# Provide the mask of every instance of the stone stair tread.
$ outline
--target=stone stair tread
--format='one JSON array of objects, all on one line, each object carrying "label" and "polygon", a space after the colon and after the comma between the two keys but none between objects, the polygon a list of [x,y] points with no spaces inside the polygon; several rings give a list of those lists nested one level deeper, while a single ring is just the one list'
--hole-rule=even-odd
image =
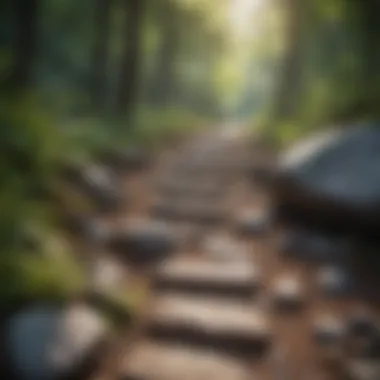
[{"label": "stone stair tread", "polygon": [[249,287],[254,287],[258,281],[259,272],[257,268],[254,264],[245,261],[239,262],[213,261],[184,259],[169,260],[161,265],[157,271],[157,279],[159,282],[207,284],[217,286],[229,285],[233,287],[237,285]]},{"label": "stone stair tread", "polygon": [[225,355],[217,354],[211,351],[197,350],[190,348],[177,345],[165,345],[149,342],[141,342],[128,354],[127,359],[122,365],[122,374],[121,378],[125,380],[204,380],[216,379],[221,380],[234,380],[245,379],[249,374],[247,366],[243,363],[231,357]]},{"label": "stone stair tread", "polygon": [[248,304],[229,300],[223,300],[207,297],[199,297],[168,294],[157,297],[152,307],[152,316],[149,330],[152,336],[168,340],[174,340],[186,341],[197,345],[218,347],[223,350],[234,351],[245,354],[256,352],[263,353],[269,344],[271,333],[270,323],[265,314],[258,309]]},{"label": "stone stair tread", "polygon": [[185,297],[181,295],[165,295],[157,298],[153,311],[153,319],[157,321],[161,321],[165,323],[176,322],[193,323],[215,331],[224,330],[232,331],[238,333],[266,333],[268,326],[262,314],[257,312],[252,306],[236,302],[212,299],[207,297],[203,298],[199,297]]},{"label": "stone stair tread", "polygon": [[205,194],[214,194],[221,193],[223,189],[212,179],[210,177],[206,180],[200,181],[195,181],[193,178],[170,174],[166,178],[158,180],[156,186],[158,190],[164,191],[181,192]]},{"label": "stone stair tread", "polygon": [[195,276],[199,278],[210,277],[213,279],[219,280],[219,278],[246,279],[250,279],[257,274],[257,269],[255,265],[246,261],[236,262],[228,262],[208,260],[202,260],[190,258],[183,259],[169,260],[162,264],[159,269],[158,272],[168,276],[176,276],[191,277]]},{"label": "stone stair tread", "polygon": [[218,205],[213,205],[208,202],[204,201],[184,203],[168,201],[161,201],[156,204],[153,209],[153,212],[157,217],[174,220],[189,220],[197,222],[214,223],[220,222],[224,220],[226,216],[226,213],[224,208]]}]

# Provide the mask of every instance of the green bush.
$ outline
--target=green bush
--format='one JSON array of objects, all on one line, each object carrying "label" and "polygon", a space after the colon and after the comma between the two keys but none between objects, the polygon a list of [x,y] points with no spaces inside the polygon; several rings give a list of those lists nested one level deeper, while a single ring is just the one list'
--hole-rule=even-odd
[{"label": "green bush", "polygon": [[[0,207],[2,211],[0,221],[0,234],[1,238],[0,249],[0,300],[4,302],[20,300],[47,298],[60,299],[80,290],[83,277],[79,266],[72,256],[68,249],[62,250],[64,238],[54,246],[50,244],[53,240],[57,241],[59,235],[54,227],[54,207],[45,197],[58,174],[60,165],[67,157],[67,140],[53,118],[39,106],[35,98],[28,97],[21,100],[2,101],[0,105],[0,123],[2,127],[0,133],[0,173],[3,185],[0,190]],[[31,249],[26,242],[29,237],[36,243]],[[34,232],[30,233],[31,226]]]},{"label": "green bush", "polygon": [[[0,226],[0,302],[4,303],[19,300],[51,299],[56,300],[66,299],[85,290],[85,275],[70,247],[66,244],[59,231],[56,223],[60,208],[71,208],[76,211],[87,205],[78,206],[79,199],[62,185],[60,177],[61,168],[65,163],[74,161],[92,161],[101,153],[111,149],[131,146],[156,147],[204,127],[206,120],[182,109],[153,110],[148,108],[139,110],[133,123],[124,121],[89,117],[58,119],[46,111],[36,97],[29,96],[16,100],[12,99],[4,100],[0,103],[0,172],[2,183],[0,190],[0,207],[1,211]],[[114,305],[116,311],[133,309],[135,302],[128,297],[115,295],[110,298],[110,305]],[[60,203],[56,201],[64,192],[67,202]],[[32,239],[34,246],[28,248],[27,239]],[[45,197],[54,192],[55,197]]]}]

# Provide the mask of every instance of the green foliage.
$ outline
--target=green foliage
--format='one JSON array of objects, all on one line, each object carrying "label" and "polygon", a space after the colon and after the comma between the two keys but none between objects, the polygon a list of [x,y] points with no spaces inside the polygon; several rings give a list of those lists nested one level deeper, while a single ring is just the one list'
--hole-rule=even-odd
[{"label": "green foliage", "polygon": [[152,109],[147,108],[143,109],[140,109],[137,115],[134,128],[133,127],[131,142],[137,141],[139,143],[153,147],[162,145],[173,139],[177,139],[192,133],[197,130],[202,129],[206,125],[208,119],[195,114],[186,110],[177,108],[159,109]]},{"label": "green foliage", "polygon": [[20,282],[18,283],[19,289],[18,289],[20,297],[25,296],[31,299],[67,299],[70,297],[78,295],[84,288],[84,275],[80,269],[76,260],[67,253],[59,257],[51,251],[50,257],[37,257],[27,256],[20,258],[18,266]]},{"label": "green foliage", "polygon": [[[69,161],[91,161],[107,149],[137,145],[152,147],[168,143],[169,139],[176,138],[203,126],[206,120],[187,111],[176,109],[159,110],[141,109],[133,127],[121,122],[104,118],[88,117],[59,120],[43,110],[37,99],[29,96],[22,99],[3,101],[0,105],[0,118],[2,129],[0,171],[3,183],[0,193],[0,206],[2,210],[0,221],[0,304],[11,304],[16,300],[31,300],[42,299],[57,300],[66,299],[82,292],[84,288],[84,274],[70,247],[66,245],[55,224],[56,215],[62,205],[58,205],[48,198],[45,194],[64,192],[66,197],[71,197],[69,189],[59,184],[59,175],[62,164]],[[114,296],[109,302],[111,319],[118,318],[132,308],[129,297]],[[32,250],[24,242],[32,236],[35,246]],[[71,203],[65,205],[75,210],[81,209],[82,205]]]},{"label": "green foliage", "polygon": [[[281,141],[289,141],[315,129],[334,124],[348,124],[360,121],[378,120],[380,116],[378,105],[380,98],[380,78],[378,69],[380,61],[378,42],[380,31],[377,15],[378,4],[375,0],[367,2],[340,0],[321,0],[308,2],[304,8],[304,15],[302,25],[298,25],[303,38],[298,45],[296,54],[297,58],[295,63],[299,69],[300,84],[293,88],[281,89],[282,97],[287,97],[292,105],[290,110],[278,120],[272,112],[272,121],[267,132]],[[285,50],[283,54],[286,56],[290,52]]]},{"label": "green foliage", "polygon": [[57,239],[57,232],[47,228],[48,233],[45,231],[36,247],[32,250],[9,248],[8,252],[2,247],[0,259],[0,303],[3,305],[9,303],[11,304],[16,301],[23,302],[30,300],[49,300],[54,301],[67,299],[82,292],[84,288],[84,275],[78,263],[74,258],[70,249],[62,244],[63,239]]},{"label": "green foliage", "polygon": [[[52,183],[58,174],[58,170],[67,153],[64,135],[47,112],[43,112],[36,99],[29,96],[22,99],[3,99],[0,105],[1,143],[0,152],[0,172],[2,184],[0,191],[0,207],[2,211],[0,222],[0,234],[1,238],[0,251],[0,302],[46,298],[57,299],[67,297],[75,291],[79,291],[82,278],[79,267],[71,256],[70,249],[62,250],[62,243],[50,244],[58,235],[54,225],[54,207],[46,198]],[[28,247],[28,240],[32,239],[33,248]]]}]

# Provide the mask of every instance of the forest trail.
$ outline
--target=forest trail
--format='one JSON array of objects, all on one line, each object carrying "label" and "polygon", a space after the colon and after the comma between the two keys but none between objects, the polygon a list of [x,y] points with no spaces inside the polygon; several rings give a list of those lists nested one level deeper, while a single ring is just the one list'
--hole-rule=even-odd
[{"label": "forest trail", "polygon": [[144,274],[149,284],[149,297],[136,321],[133,332],[121,337],[118,346],[95,379],[152,380],[187,380],[294,379],[340,379],[341,358],[337,350],[318,346],[319,339],[339,340],[340,322],[347,312],[357,306],[357,302],[325,299],[317,283],[317,272],[309,263],[293,261],[277,247],[282,234],[266,221],[270,198],[262,188],[254,184],[249,176],[249,169],[255,157],[244,138],[227,133],[213,132],[195,139],[177,151],[162,158],[154,172],[148,176],[153,192],[149,205],[145,207],[146,219],[163,221],[180,232],[182,226],[188,233],[174,253]]}]

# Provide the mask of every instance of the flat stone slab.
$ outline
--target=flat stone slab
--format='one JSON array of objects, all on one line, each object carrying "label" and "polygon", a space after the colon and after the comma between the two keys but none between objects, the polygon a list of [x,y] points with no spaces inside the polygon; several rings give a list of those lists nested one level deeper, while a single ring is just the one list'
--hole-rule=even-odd
[{"label": "flat stone slab", "polygon": [[176,380],[180,379],[189,380],[209,380],[213,379],[224,380],[243,380],[249,378],[249,369],[241,362],[233,358],[215,353],[211,351],[197,350],[190,348],[177,345],[165,345],[146,342],[142,342],[135,347],[130,354],[128,354],[122,366],[120,379],[127,380]]},{"label": "flat stone slab", "polygon": [[247,297],[253,296],[258,290],[260,286],[260,273],[257,267],[253,264],[245,262],[218,262],[199,260],[182,259],[169,261],[160,266],[158,270],[155,284],[158,289],[178,291],[199,294],[210,294],[226,296]]},{"label": "flat stone slab", "polygon": [[227,262],[236,261],[244,262],[248,263],[250,259],[250,253],[248,247],[240,241],[227,234],[216,233],[206,236],[203,240],[201,245],[202,253],[208,258],[215,260]]},{"label": "flat stone slab", "polygon": [[189,195],[193,196],[197,196],[205,198],[218,197],[223,194],[223,188],[213,183],[199,184],[189,180],[187,181],[177,181],[173,180],[171,181],[166,181],[158,185],[158,192],[163,195],[170,196],[185,196]]},{"label": "flat stone slab", "polygon": [[181,221],[185,220],[205,224],[217,224],[223,222],[226,218],[226,210],[218,205],[213,205],[208,202],[203,201],[197,202],[180,202],[164,201],[154,205],[153,212],[154,216],[164,219]]},{"label": "flat stone slab", "polygon": [[166,341],[185,342],[192,345],[204,347],[210,347],[222,351],[237,354],[245,357],[254,355],[259,356],[265,354],[270,345],[272,332],[268,317],[258,309],[240,302],[233,302],[229,300],[221,300],[204,297],[196,297],[172,295],[166,295],[157,298],[152,310],[152,320],[148,330],[152,337]]}]

